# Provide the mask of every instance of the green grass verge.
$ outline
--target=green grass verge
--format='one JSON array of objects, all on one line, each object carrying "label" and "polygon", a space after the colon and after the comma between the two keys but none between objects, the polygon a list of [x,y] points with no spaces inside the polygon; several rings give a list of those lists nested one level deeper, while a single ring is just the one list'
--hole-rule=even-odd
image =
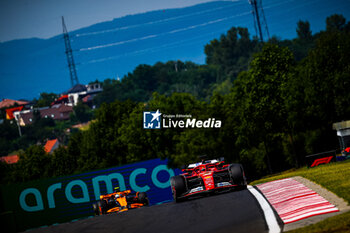
[{"label": "green grass verge", "polygon": [[287,232],[290,233],[349,233],[350,231],[350,211],[333,217],[331,217],[326,219],[318,223],[294,230],[290,231]]},{"label": "green grass verge", "polygon": [[[294,176],[301,176],[310,180],[322,186],[345,200],[350,204],[350,160],[346,161],[328,164],[319,166],[314,168],[310,168],[304,167],[299,169],[289,170],[285,172],[266,177],[265,178],[249,183],[252,185],[263,183],[270,181],[286,178]],[[288,232],[292,233],[318,233],[339,232],[341,233],[350,232],[350,212],[348,212],[343,214],[332,217],[315,224],[302,228],[291,231]]]}]

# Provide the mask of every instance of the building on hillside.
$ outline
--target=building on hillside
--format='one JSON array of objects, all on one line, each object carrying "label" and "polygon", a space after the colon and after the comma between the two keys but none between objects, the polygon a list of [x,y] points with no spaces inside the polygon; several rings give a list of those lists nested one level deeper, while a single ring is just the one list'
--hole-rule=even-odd
[{"label": "building on hillside", "polygon": [[12,120],[16,117],[14,117],[14,112],[18,111],[22,111],[24,109],[30,108],[31,104],[31,103],[27,101],[19,100],[3,99],[0,103],[0,109],[2,109],[3,113],[0,114],[6,113],[6,119],[8,120]]},{"label": "building on hillside", "polygon": [[6,156],[0,157],[0,161],[4,162],[8,164],[13,164],[18,162],[19,158],[19,156],[17,155],[10,155]]},{"label": "building on hillside", "polygon": [[30,102],[21,100],[15,100],[7,99],[3,99],[0,103],[0,109],[4,108],[8,108],[16,105],[19,106],[25,106],[30,105]]},{"label": "building on hillside", "polygon": [[57,99],[53,102],[52,101],[51,106],[59,104],[69,104],[69,100],[68,95],[63,95]]},{"label": "building on hillside", "polygon": [[[55,120],[67,120],[70,118],[70,114],[73,112],[73,107],[68,105],[62,104],[57,104],[50,107],[46,107],[37,109],[35,110],[39,110],[41,118],[51,118]],[[21,112],[15,112],[14,115],[20,126],[25,126],[33,123],[34,119],[33,109],[29,109],[31,110],[19,111]]]},{"label": "building on hillside", "polygon": [[58,139],[54,139],[52,140],[48,140],[44,146],[44,148],[45,152],[50,154],[59,147],[59,143]]},{"label": "building on hillside", "polygon": [[22,111],[24,106],[21,106],[17,107],[9,108],[5,109],[6,113],[6,118],[7,120],[11,120],[15,118],[14,116],[14,112]]},{"label": "building on hillside", "polygon": [[93,83],[86,85],[78,84],[71,88],[66,92],[65,92],[57,99],[51,103],[51,106],[58,104],[64,104],[62,103],[72,106],[76,106],[78,103],[80,101],[88,105],[92,108],[94,108],[92,100],[96,95],[97,94],[103,91],[103,90],[100,83]]},{"label": "building on hillside", "polygon": [[[71,88],[60,97],[57,101],[59,100],[62,101],[62,100],[66,101],[70,104],[74,106],[76,106],[77,105],[79,101],[81,101],[86,104],[87,104],[91,107],[94,108],[92,101],[94,96],[103,91],[103,89],[100,83],[93,83],[86,85],[78,84]],[[63,99],[62,99],[60,100],[60,98],[64,98]]]}]

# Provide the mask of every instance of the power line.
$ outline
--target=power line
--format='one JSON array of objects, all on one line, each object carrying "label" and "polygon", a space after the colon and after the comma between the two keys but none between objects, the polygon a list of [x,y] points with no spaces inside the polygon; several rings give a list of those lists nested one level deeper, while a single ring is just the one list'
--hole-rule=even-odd
[{"label": "power line", "polygon": [[[258,35],[257,28],[255,11],[243,12],[239,14],[214,20],[209,21],[199,24],[177,29],[171,31],[149,35],[144,36],[122,41],[114,42],[83,48],[76,50],[77,51],[91,51],[97,49],[104,48],[121,45],[128,43],[150,39],[168,34],[170,34],[184,31],[206,26],[212,24],[218,23],[235,17],[242,16],[253,13],[256,32]],[[260,19],[260,30],[261,28],[263,38],[269,38],[269,31],[267,27],[266,19],[262,8],[262,4],[261,0],[255,0],[257,7]],[[105,57],[84,62],[82,64],[86,64],[105,61],[115,59],[126,56],[141,53],[148,51],[154,51],[156,48],[149,48],[136,51],[115,56]],[[297,0],[288,0],[284,1],[269,2],[271,3],[263,8],[267,9],[274,8],[275,7],[296,1]],[[127,27],[119,27],[105,30],[92,32],[91,34],[103,33],[112,31],[117,30],[127,29]],[[151,22],[145,23],[150,24],[156,23],[163,22],[162,20],[157,20]],[[137,25],[132,25],[129,27],[135,27],[142,26],[146,24],[136,24]],[[314,0],[314,1],[302,4],[302,5],[311,4],[320,0]],[[207,12],[212,10],[208,10],[189,14],[198,14],[202,12]],[[288,9],[288,10],[301,7],[303,7],[299,5],[296,6]],[[176,17],[164,19],[168,22]],[[78,35],[82,36],[89,35],[90,33],[80,34]],[[181,18],[189,15],[183,15],[181,16],[176,16]],[[173,43],[168,44],[167,42],[164,47],[170,45]],[[181,43],[174,43],[177,45],[181,45]],[[159,46],[156,47],[159,49]],[[248,2],[252,2],[252,0]],[[271,24],[277,24],[276,23]]]},{"label": "power line", "polygon": [[207,10],[192,13],[178,16],[171,17],[159,20],[138,24],[131,25],[122,27],[118,27],[104,30],[96,31],[92,32],[80,33],[73,35],[76,37],[88,36],[97,35],[105,33],[109,33],[118,31],[123,30],[125,30],[133,28],[141,27],[154,24],[167,22],[197,15],[208,13],[216,11],[223,9],[226,10],[230,8],[237,7],[238,5],[242,5],[242,1],[231,6],[219,7]]},{"label": "power line", "polygon": [[114,42],[106,44],[98,45],[90,47],[84,48],[82,48],[76,51],[89,51],[97,49],[105,48],[119,45],[138,41],[143,40],[149,39],[161,36],[165,36],[164,35],[177,33],[205,26],[214,24],[228,20],[233,18],[242,16],[250,14],[250,10],[242,13],[231,16],[226,17],[213,20],[209,21],[199,24],[193,25],[186,27],[172,30],[167,32],[150,35],[145,36],[132,39],[123,41]]},{"label": "power line", "polygon": [[[232,16],[221,18],[203,23],[183,28],[177,29],[167,32],[150,35],[145,36],[131,39],[127,40],[98,45],[84,48],[78,49],[74,51],[88,51],[120,45],[127,43],[139,41],[153,38],[165,35],[188,30],[209,25],[234,18],[246,15],[253,12],[254,20],[254,25],[256,29],[256,23],[255,19],[258,12],[259,16],[260,26],[264,26],[264,30],[261,35],[266,34],[267,38],[270,38],[269,32],[267,26],[266,19],[263,11],[262,6],[261,0],[249,0],[249,2],[255,1],[257,4],[257,12],[252,11],[243,12]],[[207,10],[179,16],[169,18],[161,20],[152,21],[147,23],[139,24],[128,26],[109,29],[87,33],[82,33],[74,35],[78,37],[108,33],[116,31],[123,30],[143,26],[149,24],[153,24],[162,22],[169,21],[176,19],[204,13],[223,8],[224,7],[219,7],[213,9]],[[286,3],[296,1],[294,0],[287,0],[285,1],[281,1],[275,2],[265,7],[266,9],[275,7]],[[236,6],[244,2],[238,2],[240,3],[233,6]]]},{"label": "power line", "polygon": [[[249,2],[257,2],[257,11],[249,12],[251,11],[244,12],[234,15],[226,17],[213,20],[199,24],[190,26],[183,28],[177,29],[167,32],[150,35],[122,41],[115,42],[93,46],[76,50],[77,51],[89,51],[97,49],[105,48],[119,45],[132,42],[149,39],[165,35],[193,29],[196,28],[205,26],[242,16],[252,13],[256,15],[259,14],[260,29],[262,24],[265,28],[265,33],[269,39],[269,34],[262,6],[261,0],[249,0]],[[77,37],[107,33],[115,31],[128,29],[145,25],[149,24],[153,24],[165,21],[169,21],[174,19],[181,18],[196,14],[201,14],[204,12],[209,12],[213,10],[213,9],[207,10],[190,14],[169,18],[167,19],[154,21],[142,24],[138,24],[124,27],[115,28],[87,33],[76,34]],[[286,0],[288,1],[273,3],[265,8],[271,8],[296,0]],[[223,7],[213,8],[216,9],[220,9]],[[259,37],[262,38],[263,34]],[[263,18],[260,17],[263,16]]]},{"label": "power line", "polygon": [[[234,15],[205,22],[200,24],[192,25],[187,27],[176,29],[166,32],[139,37],[127,40],[115,42],[84,48],[79,49],[76,51],[90,51],[98,49],[121,45],[128,43],[149,39],[161,36],[168,34],[171,34],[189,30],[217,23],[228,20],[233,18],[242,16],[247,15],[251,13],[251,11],[247,11]],[[144,49],[120,55],[113,56],[96,59],[91,60],[87,62],[83,62],[82,64],[86,64],[106,61],[107,60],[111,60],[120,58],[125,56],[138,54],[139,53],[143,53],[147,51],[154,51],[155,48],[147,48],[149,49]],[[294,0],[287,0],[289,1],[274,3],[265,8],[272,8],[287,2],[296,1]],[[179,44],[180,45],[184,42],[189,40],[182,40],[181,43],[168,43],[162,46],[157,46],[156,50],[160,48],[175,44]],[[105,30],[104,31],[100,31],[97,33],[103,33],[107,31]],[[109,33],[109,31],[114,29],[107,29]],[[153,23],[159,21],[152,21]],[[141,25],[143,24],[138,24]],[[134,26],[136,25],[131,25]],[[95,33],[97,32],[92,32]]]},{"label": "power line", "polygon": [[[201,41],[207,41],[207,36],[209,35],[213,35],[218,31],[214,31],[205,34],[201,34],[198,36],[187,39],[177,41],[156,46],[157,47],[153,47],[139,50],[131,52],[113,56],[96,59],[92,60],[82,63],[82,65],[93,63],[103,62],[105,61],[117,59],[127,56],[132,56],[140,54],[157,52],[157,51],[165,49],[169,49],[176,48],[180,46],[186,46],[190,44],[195,44]],[[203,38],[200,40],[198,39]],[[191,41],[193,42],[188,42]]]}]

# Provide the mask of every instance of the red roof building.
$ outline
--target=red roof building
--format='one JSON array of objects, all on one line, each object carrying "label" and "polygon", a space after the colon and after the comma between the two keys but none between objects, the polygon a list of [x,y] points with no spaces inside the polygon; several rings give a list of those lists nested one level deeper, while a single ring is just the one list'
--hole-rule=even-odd
[{"label": "red roof building", "polygon": [[44,149],[46,152],[47,153],[51,153],[60,146],[59,145],[58,139],[54,139],[52,140],[48,140],[45,145],[44,148]]},{"label": "red roof building", "polygon": [[6,156],[0,157],[0,161],[4,162],[8,164],[13,164],[18,162],[19,158],[19,156],[17,155],[10,155]]},{"label": "red roof building", "polygon": [[17,111],[21,111],[23,110],[23,106],[19,106],[19,107],[10,108],[6,109],[6,118],[7,120],[11,120],[15,118],[13,113]]},{"label": "red roof building", "polygon": [[0,103],[0,109],[2,108],[6,108],[14,106],[16,104],[21,106],[22,105],[26,105],[30,103],[26,101],[22,101],[7,99],[3,99]]},{"label": "red roof building", "polygon": [[[39,109],[41,117],[44,118],[51,118],[55,120],[68,120],[70,117],[70,113],[74,112],[73,111],[73,107],[67,105],[61,104],[57,105],[55,105],[50,108],[48,107]],[[19,117],[19,123],[22,127],[23,126],[34,123],[33,122],[33,111],[29,111],[25,112],[20,112]]]},{"label": "red roof building", "polygon": [[51,103],[51,107],[52,106],[56,104],[67,103],[69,102],[68,94],[66,95],[64,95],[58,98],[58,99]]}]

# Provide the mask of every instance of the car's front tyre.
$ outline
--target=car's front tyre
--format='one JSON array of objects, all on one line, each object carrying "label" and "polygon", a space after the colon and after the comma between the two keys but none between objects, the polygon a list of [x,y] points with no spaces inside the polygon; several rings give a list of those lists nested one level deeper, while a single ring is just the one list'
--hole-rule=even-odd
[{"label": "car's front tyre", "polygon": [[238,184],[241,189],[245,189],[247,188],[246,181],[244,176],[244,172],[243,167],[241,164],[230,164],[228,168],[229,173],[230,177],[231,180],[233,184]]},{"label": "car's front tyre", "polygon": [[93,203],[92,205],[95,216],[100,215],[100,210],[98,204],[99,203]]},{"label": "car's front tyre", "polygon": [[140,192],[138,195],[138,201],[146,206],[149,205],[149,201],[146,193],[144,192]]},{"label": "car's front tyre", "polygon": [[179,198],[182,194],[186,192],[186,186],[184,177],[180,175],[176,176],[171,177],[170,181],[173,197],[175,202],[179,202]]}]

